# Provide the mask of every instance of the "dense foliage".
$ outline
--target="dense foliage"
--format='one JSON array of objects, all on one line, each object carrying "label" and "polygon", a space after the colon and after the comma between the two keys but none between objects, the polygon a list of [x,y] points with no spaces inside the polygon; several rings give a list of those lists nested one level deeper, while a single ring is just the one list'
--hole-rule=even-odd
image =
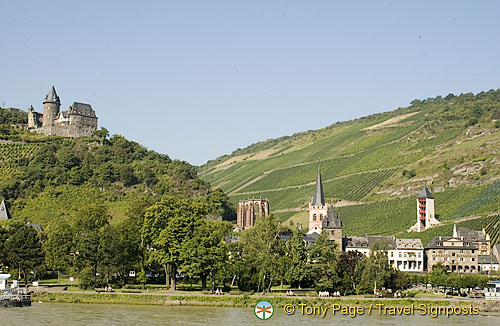
[{"label": "dense foliage", "polygon": [[[210,194],[208,200],[219,205],[212,206],[210,214],[215,219],[222,218],[229,221],[235,218],[234,210],[229,203],[228,198],[221,190],[211,191],[207,183],[198,178],[195,168],[186,162],[171,159],[166,155],[160,154],[146,148],[119,135],[109,137],[106,129],[102,128],[95,133],[95,138],[83,138],[71,139],[56,137],[45,137],[34,134],[30,134],[37,142],[17,141],[10,141],[0,144],[0,196],[7,200],[11,208],[12,215],[16,218],[47,224],[55,217],[73,216],[76,208],[99,200],[104,202],[115,221],[123,220],[124,216],[123,208],[137,198],[148,196],[158,199],[164,195],[172,195],[188,197],[195,197]],[[19,133],[30,132],[19,128]]]},{"label": "dense foliage", "polygon": [[27,113],[24,111],[18,109],[10,108],[6,109],[0,108],[0,125],[15,125],[26,124],[27,122]]},{"label": "dense foliage", "polygon": [[6,198],[13,199],[31,197],[43,192],[47,186],[74,185],[86,185],[106,190],[113,189],[124,191],[128,187],[133,187],[138,190],[153,192],[160,195],[167,194],[175,194],[190,195],[207,192],[208,186],[196,177],[196,173],[192,166],[184,162],[172,160],[167,156],[148,150],[136,143],[126,140],[123,136],[115,135],[101,144],[93,139],[59,139],[39,144],[32,154],[31,158],[22,157],[16,160],[10,160],[11,167],[22,171],[21,175],[3,181],[0,185],[0,191]]}]

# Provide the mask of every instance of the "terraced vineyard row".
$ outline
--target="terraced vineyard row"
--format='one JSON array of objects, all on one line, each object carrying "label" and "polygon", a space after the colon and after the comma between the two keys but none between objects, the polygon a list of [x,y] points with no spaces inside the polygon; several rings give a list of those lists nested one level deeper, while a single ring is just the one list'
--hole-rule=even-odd
[{"label": "terraced vineyard row", "polygon": [[20,159],[25,158],[29,158],[38,146],[38,144],[30,143],[21,144],[19,143],[5,143],[0,145],[0,179],[5,179],[20,172],[11,166],[11,163],[15,162]]},{"label": "terraced vineyard row", "polygon": [[[324,181],[323,186],[327,202],[334,203],[341,200],[357,201],[361,199],[394,172],[394,170],[381,170],[383,171],[369,172],[352,175],[347,177]],[[270,201],[271,211],[288,208],[306,207],[313,194],[314,184],[306,186],[299,186],[295,188],[272,191],[261,191],[248,194],[237,194],[231,197],[231,201],[235,204],[241,199],[254,198],[266,198]],[[311,182],[315,182],[312,178]]]},{"label": "terraced vineyard row", "polygon": [[[468,201],[463,205],[451,213],[451,216],[455,217],[455,218],[467,216],[474,212],[480,213],[488,211],[488,207],[490,203],[497,204],[497,206],[500,201],[500,180],[487,186],[483,186],[480,192],[473,198]],[[493,206],[493,210],[495,209]]]},{"label": "terraced vineyard row", "polygon": [[[256,177],[266,172],[302,163],[313,162],[328,160],[326,163],[322,162],[322,171],[331,174],[323,176],[326,178],[385,167],[387,162],[383,159],[373,165],[370,159],[362,159],[368,154],[362,154],[366,151],[371,153],[380,146],[385,147],[391,142],[401,138],[420,126],[416,123],[405,127],[391,128],[373,131],[367,131],[361,129],[385,120],[385,118],[380,120],[360,122],[355,124],[339,127],[333,134],[300,149],[295,151],[263,160],[252,160],[251,156],[247,161],[236,163],[222,171],[208,170],[201,176],[215,186],[224,182],[222,189],[226,191],[230,188],[234,188],[234,185],[251,176]],[[262,184],[258,183],[245,191],[262,190],[284,186],[304,184],[303,180],[290,180],[280,177],[274,177],[272,172],[262,180],[267,179]],[[350,155],[355,153],[359,156],[343,163],[337,158],[347,154]],[[395,147],[384,151],[381,156],[386,157],[388,152],[396,155]],[[316,163],[311,163],[312,176],[314,179]],[[348,168],[361,159],[362,166],[357,165],[353,168]],[[247,165],[236,173],[231,173],[243,165]],[[276,185],[275,180],[282,181],[281,185]],[[338,165],[338,168],[329,170],[333,165]],[[291,171],[288,175],[301,175]],[[308,175],[305,179],[310,179]]]},{"label": "terraced vineyard row", "polygon": [[347,193],[346,198],[355,201],[359,201],[363,199],[367,195],[376,187],[385,180],[395,173],[397,169],[390,169],[388,170],[382,171],[375,173],[373,177],[369,180],[361,184],[348,194]]},{"label": "terraced vineyard row", "polygon": [[397,232],[406,230],[414,224],[416,219],[416,199],[408,197],[383,201],[375,203],[340,207],[337,210],[342,220],[344,229],[343,233],[346,235],[362,235],[366,234],[379,235],[391,235]]},{"label": "terraced vineyard row", "polygon": [[434,193],[436,210],[436,215],[439,220],[443,221],[455,219],[466,216],[482,214],[498,210],[498,202],[500,198],[500,182],[495,182],[488,185],[456,189],[456,188],[437,193]]},{"label": "terraced vineyard row", "polygon": [[3,162],[14,160],[25,157],[29,157],[33,152],[37,148],[38,144],[32,143],[21,144],[15,143],[7,143],[3,144],[0,144],[0,161],[5,161]]},{"label": "terraced vineyard row", "polygon": [[0,173],[1,179],[4,179],[17,174],[21,172],[20,171],[16,169],[9,166],[0,166]]},{"label": "terraced vineyard row", "polygon": [[[369,171],[379,169],[393,168],[411,163],[427,155],[429,150],[424,150],[403,156],[399,153],[409,146],[406,141],[401,141],[346,157],[339,157],[323,161],[321,163],[322,178],[325,180],[344,175]],[[241,190],[242,192],[253,191],[263,191],[275,188],[303,185],[315,180],[318,163],[309,163],[309,164],[273,171],[256,182]]]}]

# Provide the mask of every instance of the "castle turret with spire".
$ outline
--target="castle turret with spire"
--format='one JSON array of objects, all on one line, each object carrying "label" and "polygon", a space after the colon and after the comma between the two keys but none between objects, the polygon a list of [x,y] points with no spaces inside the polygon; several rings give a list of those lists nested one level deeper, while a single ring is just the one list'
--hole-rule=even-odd
[{"label": "castle turret with spire", "polygon": [[61,101],[53,85],[43,102],[43,114],[37,113],[31,105],[28,111],[28,128],[33,131],[41,133],[50,136],[79,137],[91,137],[97,128],[97,117],[95,112],[89,104],[75,102],[65,111],[60,111]]},{"label": "castle turret with spire", "polygon": [[43,103],[44,106],[42,124],[43,127],[47,127],[54,126],[54,123],[60,111],[61,102],[57,94],[54,86],[53,85],[48,94],[47,94]]}]

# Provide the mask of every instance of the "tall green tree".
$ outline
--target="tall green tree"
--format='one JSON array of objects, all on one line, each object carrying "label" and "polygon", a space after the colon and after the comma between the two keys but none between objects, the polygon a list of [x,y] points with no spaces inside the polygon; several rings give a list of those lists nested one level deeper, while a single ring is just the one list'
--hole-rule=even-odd
[{"label": "tall green tree", "polygon": [[119,267],[122,274],[132,270],[143,270],[143,251],[141,235],[141,228],[142,224],[138,223],[138,219],[128,218],[121,222],[115,227],[119,238],[118,241],[120,245],[120,259]]},{"label": "tall green tree", "polygon": [[229,198],[222,190],[223,189],[218,188],[209,192],[206,196],[210,208],[209,211],[209,217],[217,218],[221,217],[223,221],[232,221],[236,220],[236,213],[234,208],[231,204]]},{"label": "tall green tree", "polygon": [[224,267],[227,261],[227,248],[224,237],[230,234],[232,226],[227,222],[215,222],[202,220],[196,228],[192,236],[184,242],[181,254],[181,258],[183,262],[182,268],[183,272],[193,275],[199,276],[202,283],[202,288],[206,289],[207,278],[211,279],[211,290],[214,291],[216,278],[219,273],[224,270]]},{"label": "tall green tree", "polygon": [[109,132],[106,128],[102,127],[101,128],[100,130],[95,130],[93,134],[95,134],[93,135],[99,139],[100,139],[102,145],[103,143],[104,145],[104,141],[109,137]]},{"label": "tall green tree", "polygon": [[438,264],[433,265],[432,270],[432,271],[428,273],[428,282],[434,287],[445,286],[447,283],[447,275],[449,274],[448,267],[444,265],[440,262],[436,263]]},{"label": "tall green tree", "polygon": [[338,261],[339,268],[342,275],[343,291],[345,293],[351,294],[356,292],[356,285],[360,282],[362,271],[363,270],[357,269],[358,263],[366,257],[361,253],[357,251],[349,251],[340,253]]},{"label": "tall green tree", "polygon": [[254,226],[249,229],[244,231],[241,237],[241,243],[238,247],[239,252],[235,253],[239,256],[239,261],[235,262],[235,265],[242,267],[238,274],[238,281],[241,288],[259,291],[270,291],[273,280],[274,272],[279,261],[280,251],[280,233],[281,229],[276,218],[272,214],[268,216],[258,218]]},{"label": "tall green tree", "polygon": [[5,244],[9,237],[9,231],[6,225],[0,225],[0,265],[4,265],[7,264],[7,259],[5,249]]},{"label": "tall green tree", "polygon": [[35,229],[29,226],[21,226],[8,239],[5,244],[5,248],[6,260],[9,266],[18,268],[23,278],[26,285],[27,285],[30,273],[43,265],[45,256],[42,248],[42,244]]},{"label": "tall green tree", "polygon": [[101,248],[99,253],[100,259],[100,266],[99,271],[103,275],[105,283],[108,284],[116,277],[121,278],[125,277],[127,273],[126,267],[128,263],[125,256],[125,251],[124,244],[121,240],[121,235],[118,229],[111,225],[106,225],[104,228],[100,238],[100,246]]},{"label": "tall green tree", "polygon": [[358,290],[358,292],[369,293],[390,285],[391,285],[394,269],[389,264],[387,252],[387,248],[384,243],[375,242],[370,249],[370,255],[366,261],[362,274]]},{"label": "tall green tree", "polygon": [[181,255],[184,242],[194,235],[194,231],[200,220],[206,216],[208,211],[208,206],[204,200],[199,200],[185,199],[167,196],[152,206],[146,211],[142,233],[145,245],[148,250],[150,262],[155,262],[164,266],[167,286],[170,282],[170,288],[172,291],[176,289],[176,278],[179,266],[183,263]]},{"label": "tall green tree", "polygon": [[299,227],[293,231],[292,235],[288,241],[287,246],[287,251],[289,259],[289,268],[286,274],[286,278],[291,284],[297,286],[300,290],[302,281],[306,279],[308,274],[308,255],[306,246],[304,240],[304,235],[303,231]]},{"label": "tall green tree", "polygon": [[81,271],[91,271],[93,282],[95,285],[98,269],[104,254],[107,249],[101,238],[103,238],[107,229],[109,217],[105,206],[101,204],[94,204],[82,208],[76,214],[73,227],[74,237],[74,248],[73,252],[75,259],[77,269]]},{"label": "tall green tree", "polygon": [[128,206],[126,210],[127,219],[123,220],[118,226],[119,233],[124,247],[124,257],[128,263],[127,268],[134,271],[137,268],[141,273],[143,284],[147,280],[144,268],[146,255],[142,230],[144,222],[144,218],[147,209],[155,203],[158,199],[152,196],[137,196],[128,202]]},{"label": "tall green tree", "polygon": [[276,249],[278,253],[278,259],[276,263],[275,267],[273,271],[273,277],[280,281],[280,288],[283,288],[284,283],[286,279],[287,273],[291,267],[291,261],[288,255],[287,247],[285,241],[280,241],[278,246]]},{"label": "tall green tree", "polygon": [[341,281],[339,274],[339,270],[337,262],[337,244],[329,239],[329,236],[327,232],[323,230],[318,238],[311,246],[309,255],[309,259],[311,262],[313,276],[316,289],[321,290],[328,290],[333,291]]},{"label": "tall green tree", "polygon": [[65,221],[58,219],[54,219],[49,225],[45,231],[47,235],[47,239],[43,242],[43,247],[46,254],[45,258],[45,262],[48,268],[57,271],[59,280],[60,270],[68,270],[72,265],[72,258],[71,254],[73,246],[73,235],[70,227]]}]

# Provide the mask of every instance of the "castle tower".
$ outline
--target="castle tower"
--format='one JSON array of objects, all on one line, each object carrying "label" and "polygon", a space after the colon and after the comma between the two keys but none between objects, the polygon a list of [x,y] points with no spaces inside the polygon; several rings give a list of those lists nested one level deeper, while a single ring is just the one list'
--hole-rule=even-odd
[{"label": "castle tower", "polygon": [[421,192],[417,199],[417,232],[421,232],[428,228],[431,224],[432,220],[434,220],[435,216],[434,211],[434,198],[427,187],[424,187]]},{"label": "castle tower", "polygon": [[49,127],[54,125],[54,121],[59,113],[61,104],[58,96],[53,85],[43,102],[44,106],[42,126],[45,127]]},{"label": "castle tower", "polygon": [[315,232],[320,233],[322,228],[323,220],[327,217],[328,213],[328,207],[325,203],[323,190],[321,177],[319,165],[317,175],[315,190],[312,200],[309,205],[309,227],[308,234]]}]

